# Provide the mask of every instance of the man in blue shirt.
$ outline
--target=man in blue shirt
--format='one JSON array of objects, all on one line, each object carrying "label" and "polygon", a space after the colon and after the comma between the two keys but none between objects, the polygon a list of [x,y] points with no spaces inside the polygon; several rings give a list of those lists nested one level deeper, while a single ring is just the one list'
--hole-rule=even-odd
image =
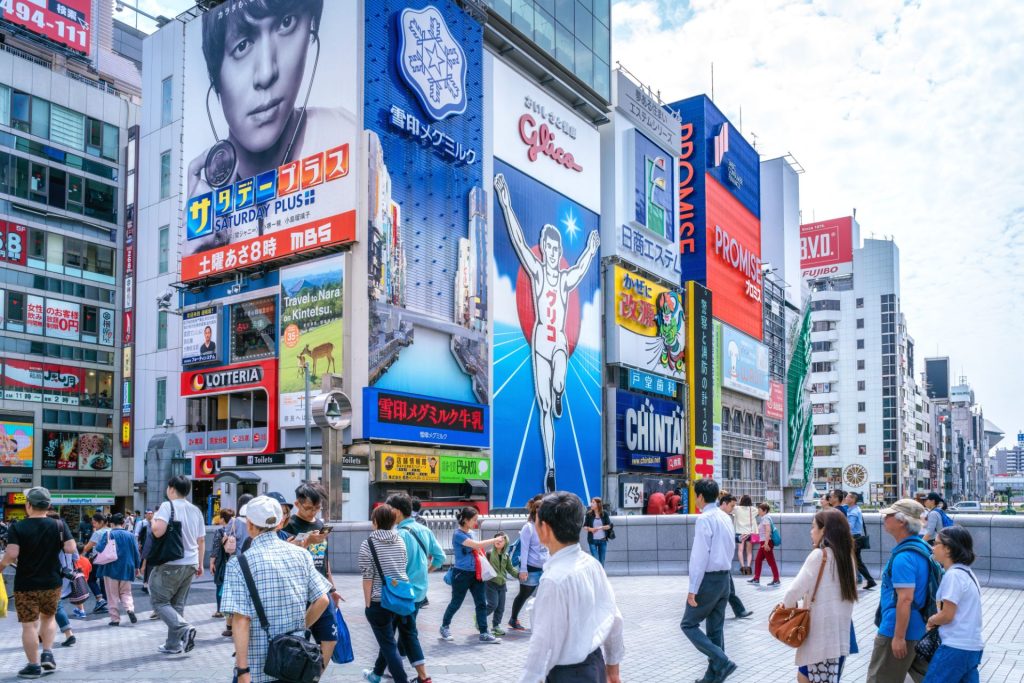
[{"label": "man in blue shirt", "polygon": [[855,546],[855,556],[858,574],[866,579],[865,590],[871,590],[877,585],[866,566],[861,556],[861,552],[867,545],[867,536],[863,518],[863,514],[859,506],[862,496],[856,492],[849,492],[844,501],[847,508],[847,515]]},{"label": "man in blue shirt", "polygon": [[922,505],[911,499],[901,499],[879,512],[884,517],[884,528],[896,541],[890,560],[882,575],[880,605],[876,619],[878,631],[874,644],[866,683],[903,683],[915,659],[915,644],[926,632],[925,622],[919,611],[926,605],[931,549],[920,537]]}]

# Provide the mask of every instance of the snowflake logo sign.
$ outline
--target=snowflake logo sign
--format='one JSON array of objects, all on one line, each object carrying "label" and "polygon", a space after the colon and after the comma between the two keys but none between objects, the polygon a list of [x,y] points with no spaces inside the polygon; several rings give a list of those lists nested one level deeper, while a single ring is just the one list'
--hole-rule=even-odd
[{"label": "snowflake logo sign", "polygon": [[399,36],[398,69],[407,84],[416,95],[424,110],[436,121],[466,112],[467,100],[465,89],[467,66],[465,53],[450,31],[441,12],[432,5],[420,10],[404,9],[399,16]]}]

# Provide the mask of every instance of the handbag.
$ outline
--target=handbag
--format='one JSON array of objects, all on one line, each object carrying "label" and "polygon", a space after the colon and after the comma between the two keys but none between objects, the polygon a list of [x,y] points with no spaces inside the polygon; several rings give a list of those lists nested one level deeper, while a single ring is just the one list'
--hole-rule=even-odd
[{"label": "handbag", "polygon": [[168,501],[171,512],[165,533],[158,538],[150,534],[152,544],[146,559],[149,566],[159,566],[169,562],[182,559],[184,555],[184,549],[181,522],[175,519],[175,507],[172,501]]},{"label": "handbag", "polygon": [[821,581],[827,560],[827,553],[822,548],[822,561],[810,602],[806,607],[785,608],[782,603],[775,607],[769,617],[769,630],[770,634],[785,645],[796,648],[803,644],[809,632],[811,625],[811,616],[810,609],[815,600],[817,591]]},{"label": "handbag", "polygon": [[372,539],[367,539],[368,545],[381,581],[381,606],[385,609],[400,616],[407,616],[416,611],[413,586],[410,581],[386,576],[383,571]]},{"label": "handbag", "polygon": [[8,603],[9,601],[6,586],[2,574],[0,574],[0,618],[6,618],[8,611]]},{"label": "handbag", "polygon": [[477,555],[480,580],[485,581],[485,582],[497,577],[497,573],[494,569],[490,562],[482,552],[478,550]]},{"label": "handbag", "polygon": [[452,587],[454,576],[454,566],[450,566],[444,575],[443,579],[445,584]]},{"label": "handbag", "polygon": [[239,554],[238,561],[247,587],[262,628],[268,636],[269,644],[263,672],[272,679],[289,683],[318,683],[322,672],[322,653],[318,644],[310,641],[310,633],[307,629],[302,637],[293,633],[271,636],[267,617],[255,584],[248,561],[244,554]]},{"label": "handbag", "polygon": [[915,655],[926,662],[930,662],[941,643],[941,638],[938,628],[934,628],[926,632],[926,633],[915,645]]},{"label": "handbag", "polygon": [[107,535],[106,540],[106,544],[103,550],[93,559],[93,564],[104,565],[112,563],[118,560],[117,546],[113,529]]},{"label": "handbag", "polygon": [[748,541],[752,544],[760,543],[761,539],[754,518],[753,508],[751,508],[749,513],[750,521],[750,525],[754,527],[754,532],[751,533],[748,538]]},{"label": "handbag", "polygon": [[332,661],[337,664],[346,664],[354,661],[354,653],[350,633],[341,611],[336,605],[333,607],[334,613],[334,618],[337,630],[337,640],[335,648],[332,655]]}]

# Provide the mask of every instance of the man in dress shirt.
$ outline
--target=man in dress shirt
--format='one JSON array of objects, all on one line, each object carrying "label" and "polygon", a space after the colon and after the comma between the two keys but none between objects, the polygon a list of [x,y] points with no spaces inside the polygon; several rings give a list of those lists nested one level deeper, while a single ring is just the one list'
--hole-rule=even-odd
[{"label": "man in dress shirt", "polygon": [[[734,551],[734,530],[731,518],[717,507],[716,501],[719,493],[719,485],[712,479],[700,479],[694,485],[695,505],[702,510],[696,521],[693,544],[689,561],[689,590],[685,611],[680,625],[684,634],[699,651],[709,658],[708,669],[698,683],[722,683],[738,666],[728,658],[724,650],[724,617],[731,590],[730,570]],[[706,620],[707,634],[701,631],[700,624]]]},{"label": "man in dress shirt", "polygon": [[606,682],[620,683],[619,667],[624,655],[623,620],[615,601],[614,593],[601,565],[580,547],[579,540],[585,517],[584,505],[575,494],[560,491],[546,495],[537,511],[536,529],[539,540],[550,552],[538,590],[532,625],[533,633],[520,683]]},{"label": "man in dress shirt", "polygon": [[859,506],[861,499],[861,493],[851,492],[846,495],[845,503],[848,509],[847,515],[854,542],[856,563],[858,574],[864,577],[866,581],[864,589],[869,590],[875,587],[876,583],[861,556],[862,550],[866,547],[867,539],[862,512]]}]

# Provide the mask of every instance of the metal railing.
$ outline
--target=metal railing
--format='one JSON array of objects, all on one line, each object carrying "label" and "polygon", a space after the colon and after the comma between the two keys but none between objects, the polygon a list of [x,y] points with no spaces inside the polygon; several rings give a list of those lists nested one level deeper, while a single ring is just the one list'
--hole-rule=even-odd
[{"label": "metal railing", "polygon": [[8,45],[4,43],[0,43],[0,51],[7,52],[15,56],[33,63],[48,69],[53,69],[53,64],[52,63],[18,48]]}]

